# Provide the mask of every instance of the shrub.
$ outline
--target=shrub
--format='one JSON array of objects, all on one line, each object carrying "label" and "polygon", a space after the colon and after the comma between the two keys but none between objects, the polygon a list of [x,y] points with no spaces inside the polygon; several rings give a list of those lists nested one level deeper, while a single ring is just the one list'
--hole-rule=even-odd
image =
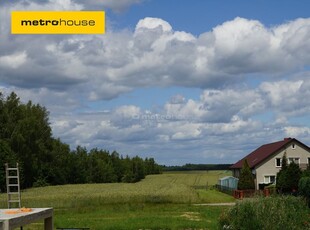
[{"label": "shrub", "polygon": [[278,197],[259,198],[244,200],[239,202],[233,207],[225,211],[219,218],[220,229],[237,229],[241,230],[256,229],[267,230],[271,229],[276,230],[291,229],[289,230],[310,229],[308,211],[304,202],[301,198],[290,196],[276,196]]},{"label": "shrub", "polygon": [[33,184],[33,187],[45,187],[50,185],[51,184],[47,183],[46,178],[41,178],[37,179]]},{"label": "shrub", "polygon": [[302,172],[302,176],[300,177],[310,177],[310,163],[307,167],[307,169]]},{"label": "shrub", "polygon": [[302,177],[299,181],[299,191],[300,195],[304,196],[306,199],[308,203],[309,208],[310,206],[310,177]]},{"label": "shrub", "polygon": [[248,163],[246,159],[245,159],[243,163],[243,166],[241,170],[240,177],[238,183],[238,189],[242,190],[251,189],[255,189],[255,185],[253,176],[250,168]]},{"label": "shrub", "polygon": [[285,193],[289,193],[295,190],[298,190],[298,183],[302,173],[300,168],[299,167],[296,163],[292,162],[286,168],[282,168],[279,172],[277,176],[277,181],[276,186],[279,191]]}]

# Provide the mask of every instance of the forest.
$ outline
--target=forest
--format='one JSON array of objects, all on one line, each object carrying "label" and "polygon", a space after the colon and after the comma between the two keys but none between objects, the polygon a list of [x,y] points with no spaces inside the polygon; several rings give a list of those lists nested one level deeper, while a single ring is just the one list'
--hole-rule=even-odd
[{"label": "forest", "polygon": [[49,113],[45,107],[38,104],[34,104],[30,101],[27,103],[22,103],[19,97],[13,92],[5,97],[0,91],[0,187],[1,191],[5,191],[5,162],[14,167],[18,161],[20,171],[22,188],[36,187],[49,185],[72,184],[95,183],[126,182],[130,183],[139,181],[149,174],[157,174],[161,173],[161,167],[157,164],[153,158],[149,158],[143,159],[137,156],[133,157],[126,156],[124,157],[115,151],[111,152],[95,148],[90,150],[80,146],[78,146],[72,151],[68,144],[64,143],[58,138],[53,137],[52,130],[49,121]]}]

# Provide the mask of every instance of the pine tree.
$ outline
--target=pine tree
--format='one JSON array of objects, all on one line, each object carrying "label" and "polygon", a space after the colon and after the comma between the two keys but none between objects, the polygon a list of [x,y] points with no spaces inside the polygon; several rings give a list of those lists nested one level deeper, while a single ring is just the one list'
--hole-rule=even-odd
[{"label": "pine tree", "polygon": [[302,174],[301,170],[297,164],[293,162],[288,165],[287,166],[287,161],[286,154],[285,152],[282,158],[282,167],[280,171],[279,171],[277,175],[276,188],[281,192],[288,193],[298,189],[298,183],[300,178]]},{"label": "pine tree", "polygon": [[287,164],[288,160],[287,162],[286,152],[284,152],[284,154],[282,158],[282,164],[281,168],[282,170],[286,170],[288,166],[288,162]]},{"label": "pine tree", "polygon": [[251,189],[255,189],[255,185],[253,176],[251,170],[247,161],[247,159],[245,159],[243,163],[243,167],[242,167],[240,176],[238,184],[238,189],[241,190]]}]

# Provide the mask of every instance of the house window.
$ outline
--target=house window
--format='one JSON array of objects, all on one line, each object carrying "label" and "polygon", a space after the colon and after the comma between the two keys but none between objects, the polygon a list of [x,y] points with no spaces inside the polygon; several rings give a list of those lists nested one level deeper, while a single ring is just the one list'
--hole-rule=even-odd
[{"label": "house window", "polygon": [[267,184],[274,183],[276,179],[276,176],[274,175],[267,175],[269,176],[264,176],[264,183]]},{"label": "house window", "polygon": [[296,146],[293,142],[292,147],[292,149],[296,149]]},{"label": "house window", "polygon": [[282,167],[282,159],[280,158],[276,158],[275,161],[276,167]]},{"label": "house window", "polygon": [[308,165],[310,165],[310,158],[308,158]]},{"label": "house window", "polygon": [[293,162],[299,165],[300,163],[300,158],[295,158],[297,157],[293,158],[288,158],[288,162],[291,163]]}]

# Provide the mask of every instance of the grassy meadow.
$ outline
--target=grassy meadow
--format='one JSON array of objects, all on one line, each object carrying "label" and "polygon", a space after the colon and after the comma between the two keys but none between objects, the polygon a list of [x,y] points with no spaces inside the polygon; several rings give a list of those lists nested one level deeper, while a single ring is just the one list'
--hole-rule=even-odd
[{"label": "grassy meadow", "polygon": [[[205,203],[230,202],[235,201],[232,197],[212,189],[212,185],[216,184],[218,179],[225,176],[230,175],[230,172],[222,171],[192,171],[190,172],[171,172],[158,175],[150,175],[140,182],[132,184],[122,183],[100,184],[66,185],[27,189],[22,192],[22,205],[26,207],[53,207],[55,212],[54,221],[55,227],[88,227],[99,230],[104,229],[216,229],[218,218],[224,207],[194,206],[193,204]],[[6,205],[6,194],[1,194],[0,207],[5,209]],[[24,228],[25,229],[42,229],[42,223],[38,223]]]}]

